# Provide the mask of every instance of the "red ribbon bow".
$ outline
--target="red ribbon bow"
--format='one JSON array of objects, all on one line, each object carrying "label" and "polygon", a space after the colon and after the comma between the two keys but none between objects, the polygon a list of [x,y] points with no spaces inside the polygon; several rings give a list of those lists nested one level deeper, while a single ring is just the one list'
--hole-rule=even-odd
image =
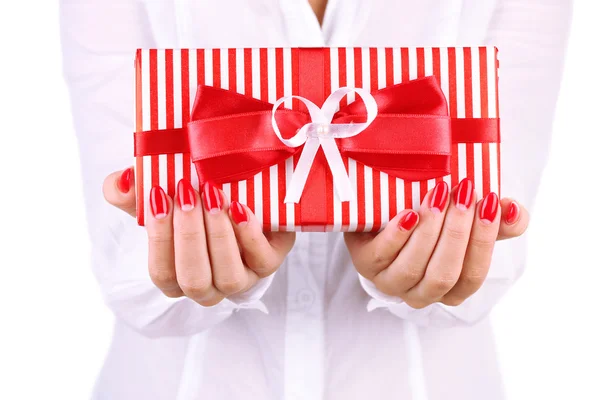
[{"label": "red ribbon bow", "polygon": [[[431,179],[449,174],[452,143],[472,143],[499,142],[499,119],[453,119],[449,117],[446,99],[436,79],[432,76],[395,85],[371,92],[378,105],[378,114],[372,124],[357,136],[336,140],[342,157],[350,158],[395,177],[411,181]],[[291,148],[284,145],[274,133],[271,120],[273,105],[232,91],[199,85],[190,121],[185,128],[135,133],[135,156],[190,152],[201,182],[210,181],[221,183],[244,180],[302,151],[303,147]],[[307,112],[279,108],[276,114],[277,123],[284,136],[289,137],[311,120]],[[331,123],[365,122],[366,109],[360,100],[339,109]]]}]

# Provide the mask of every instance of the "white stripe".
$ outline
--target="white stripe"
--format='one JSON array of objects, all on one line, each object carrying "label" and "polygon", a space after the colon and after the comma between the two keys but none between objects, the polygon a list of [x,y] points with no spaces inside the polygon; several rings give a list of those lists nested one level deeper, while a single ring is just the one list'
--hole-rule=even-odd
[{"label": "white stripe", "polygon": [[367,232],[371,231],[373,227],[374,213],[373,185],[373,172],[372,167],[364,166],[364,174],[365,196],[365,224],[364,231]]},{"label": "white stripe", "polygon": [[416,181],[415,182],[411,182],[412,190],[412,208],[415,209],[419,209],[420,207],[421,200],[420,199],[420,182]]},{"label": "white stripe", "polygon": [[[339,88],[339,54],[338,50],[330,49],[330,72],[331,80],[330,84],[332,92],[338,88]],[[337,195],[335,188],[332,188],[333,202],[333,211],[334,219],[333,224],[332,231],[336,232],[341,231],[342,225],[342,204]]]},{"label": "white stripe", "polygon": [[[283,48],[283,54],[284,88],[284,96],[287,97],[293,95],[292,90],[293,92],[292,85],[292,54],[291,49],[287,48]],[[284,103],[284,107],[291,109],[292,107],[292,100],[290,99]]]},{"label": "white stripe", "polygon": [[367,90],[371,90],[370,85],[371,78],[370,73],[370,61],[369,48],[363,48],[361,49],[362,59],[362,83],[363,87]]},{"label": "white stripe", "polygon": [[277,95],[276,88],[277,90],[276,83],[277,85],[276,78],[276,57],[274,48],[269,48],[267,51],[267,59],[268,81],[268,97],[267,102],[273,103],[277,101]]},{"label": "white stripe", "polygon": [[457,148],[458,146],[458,179],[459,181],[467,177],[467,165],[466,144],[464,143],[458,143]]},{"label": "white stripe", "polygon": [[401,178],[396,178],[396,197],[397,213],[405,209],[404,187],[404,182]]},{"label": "white stripe", "polygon": [[436,185],[437,183],[436,179],[430,179],[427,181],[427,185],[428,191],[433,189]]},{"label": "white stripe", "polygon": [[271,225],[271,231],[279,231],[279,205],[278,182],[278,165],[274,165],[270,167],[270,179],[269,183],[270,203]]},{"label": "white stripe", "polygon": [[174,174],[176,189],[178,183],[182,178],[183,180],[183,154],[179,153],[178,154],[174,154]]},{"label": "white stripe", "polygon": [[400,48],[394,48],[392,53],[393,55],[393,78],[394,84],[399,84],[402,80],[402,62],[401,57],[402,57]]},{"label": "white stripe", "polygon": [[332,91],[333,91],[339,88],[339,53],[337,49],[333,48],[330,51],[330,67],[331,83],[331,87]]},{"label": "white stripe", "polygon": [[433,67],[433,53],[432,48],[425,48],[424,51],[424,67],[425,76],[431,76],[434,74]]},{"label": "white stripe", "polygon": [[222,191],[223,191],[225,196],[228,201],[231,201],[231,183],[224,183],[222,186]]},{"label": "white stripe", "polygon": [[[286,216],[287,220],[286,225],[286,231],[293,231],[295,227],[295,210],[294,203],[287,203],[286,206]],[[286,192],[291,182],[291,178],[293,173],[293,157],[291,157],[286,160]]]},{"label": "white stripe", "polygon": [[[346,50],[346,85],[344,86],[351,87],[356,87],[355,76],[355,57],[354,50],[355,49],[351,48]],[[348,103],[352,103],[357,98],[354,92],[347,94],[347,99]],[[338,89],[340,84],[338,78],[338,86],[334,88],[332,86],[332,90]]]},{"label": "white stripe", "polygon": [[146,226],[146,221],[148,221],[148,215],[151,211],[149,205],[150,192],[152,188],[152,160],[151,156],[143,156],[143,168],[144,174],[143,178],[144,194],[143,192],[144,199],[144,203],[145,219],[144,223]]},{"label": "white stripe", "polygon": [[261,92],[260,81],[260,49],[256,48],[252,48],[252,97],[257,98],[255,99],[260,99]]},{"label": "white stripe", "polygon": [[354,196],[352,200],[349,204],[349,231],[352,232],[356,231],[357,226],[358,222],[358,215],[357,188],[357,163],[352,159],[348,159],[348,167],[350,180],[352,184]]},{"label": "white stripe", "polygon": [[464,71],[464,54],[462,48],[456,48],[456,75],[457,97],[457,118],[465,118],[465,94]]},{"label": "white stripe", "polygon": [[247,180],[243,180],[238,182],[238,201],[243,204],[246,205],[248,204],[247,199]]},{"label": "white stripe", "polygon": [[173,92],[174,128],[182,128],[182,83],[181,54],[181,50],[173,50]]},{"label": "white stripe", "polygon": [[205,49],[204,52],[204,84],[210,86],[214,85],[213,80],[213,50],[209,49]]},{"label": "white stripe", "polygon": [[189,107],[188,115],[190,115],[193,106],[198,84],[197,71],[197,50],[189,50]]},{"label": "white stripe", "polygon": [[238,48],[236,51],[236,78],[237,92],[241,94],[245,94],[245,81],[244,58],[244,49]]},{"label": "white stripe", "polygon": [[490,190],[495,193],[499,194],[498,170],[497,143],[489,143],[489,149],[490,171]]},{"label": "white stripe", "polygon": [[377,49],[378,71],[378,89],[386,87],[386,49],[379,47]]},{"label": "white stripe", "polygon": [[158,155],[159,177],[159,184],[165,191],[166,193],[166,189],[168,186],[167,163],[167,155],[165,154],[161,154],[159,155]]},{"label": "white stripe", "polygon": [[481,98],[480,75],[480,66],[479,49],[480,48],[476,47],[471,48],[472,70],[472,94],[473,118],[481,118]]},{"label": "white stripe", "polygon": [[[447,48],[440,48],[440,78],[441,82],[440,83],[441,87],[446,99],[450,99],[449,84],[449,78],[448,53]],[[449,108],[449,103],[448,106]]]},{"label": "white stripe", "polygon": [[483,177],[482,154],[482,143],[473,143],[474,153],[474,180],[475,190],[478,195],[481,195],[483,192]]},{"label": "white stripe", "polygon": [[389,222],[390,218],[389,190],[389,178],[387,174],[383,172],[380,172],[380,193],[381,215],[381,226],[383,226]]},{"label": "white stripe", "polygon": [[409,79],[411,80],[416,79],[418,75],[417,61],[417,52],[415,47],[410,47],[408,52],[409,56]]},{"label": "white stripe", "polygon": [[150,73],[149,50],[142,50],[141,53],[142,60],[141,61],[142,100],[142,130],[146,131],[151,129],[150,114],[151,110],[150,103]]},{"label": "white stripe", "polygon": [[262,172],[260,172],[254,176],[254,200],[255,208],[254,213],[262,227],[263,221],[263,214],[262,191]]},{"label": "white stripe", "polygon": [[229,68],[228,53],[228,49],[220,49],[220,70],[221,78],[220,87],[224,89],[229,89]]},{"label": "white stripe", "polygon": [[495,52],[495,48],[491,47],[487,47],[487,71],[488,75],[487,79],[488,95],[488,108],[489,118],[498,118],[497,112],[496,95],[496,69]]},{"label": "white stripe", "polygon": [[166,90],[165,51],[163,50],[157,50],[157,86],[158,108],[158,129],[166,129]]},{"label": "white stripe", "polygon": [[443,177],[443,181],[447,183],[448,187],[451,188],[452,182],[452,175],[447,175]]},{"label": "white stripe", "polygon": [[199,184],[198,174],[197,173],[194,164],[190,162],[190,178],[191,184],[196,190],[200,191]]}]

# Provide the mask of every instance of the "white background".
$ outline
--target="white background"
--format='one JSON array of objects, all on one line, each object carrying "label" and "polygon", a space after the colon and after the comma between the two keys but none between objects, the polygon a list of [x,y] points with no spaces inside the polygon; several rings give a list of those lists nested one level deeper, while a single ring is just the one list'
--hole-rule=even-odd
[{"label": "white background", "polygon": [[[104,306],[90,269],[89,250],[81,189],[77,146],[70,119],[68,99],[61,75],[57,6],[53,0],[3,2],[0,13],[0,387],[0,399],[87,399],[110,341],[112,316]],[[526,274],[496,308],[493,314],[500,358],[509,400],[557,398],[566,399],[600,399],[600,327],[600,314],[597,305],[600,290],[600,167],[600,74],[598,5],[596,1],[581,1],[576,4],[571,41],[555,127],[551,157],[538,198],[530,231],[530,256]],[[42,125],[54,127],[43,131]]]}]

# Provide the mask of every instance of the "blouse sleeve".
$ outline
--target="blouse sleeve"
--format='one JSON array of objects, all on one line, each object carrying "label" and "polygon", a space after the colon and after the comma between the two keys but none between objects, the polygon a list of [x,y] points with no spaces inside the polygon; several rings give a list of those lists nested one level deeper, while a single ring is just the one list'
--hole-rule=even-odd
[{"label": "blouse sleeve", "polygon": [[[561,79],[572,11],[572,0],[498,0],[488,28],[485,43],[499,47],[500,72],[499,87],[502,134],[502,195],[515,198],[532,210],[542,173],[548,158],[554,115]],[[437,303],[423,309],[414,310],[397,298],[389,297],[378,291],[370,281],[359,277],[364,290],[373,297],[368,309],[385,308],[398,317],[412,321],[422,326],[431,325],[450,326],[460,324],[472,324],[487,316],[495,304],[521,275],[525,266],[527,237],[502,241],[496,244],[488,277],[481,289],[460,306],[452,307]]]},{"label": "blouse sleeve", "polygon": [[135,219],[104,202],[101,188],[104,178],[112,172],[132,165],[132,144],[134,92],[133,72],[135,49],[139,47],[155,47],[152,29],[149,23],[144,2],[129,0],[61,0],[60,11],[64,74],[69,90],[76,134],[79,148],[88,226],[92,247],[93,269],[107,304],[117,317],[143,334],[154,337],[163,336],[190,335],[209,328],[227,318],[236,310],[244,308],[267,310],[260,300],[274,277],[265,278],[249,292],[225,300],[213,307],[204,307],[187,298],[170,299],[163,295],[151,282],[147,269],[147,236],[144,228],[137,226]]}]

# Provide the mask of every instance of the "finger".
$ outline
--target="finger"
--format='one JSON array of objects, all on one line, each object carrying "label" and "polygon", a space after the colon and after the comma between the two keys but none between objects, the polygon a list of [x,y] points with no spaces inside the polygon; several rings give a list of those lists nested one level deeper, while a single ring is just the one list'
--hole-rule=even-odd
[{"label": "finger", "polygon": [[512,199],[508,198],[503,198],[501,202],[502,217],[498,236],[498,240],[508,239],[520,236],[526,231],[529,223],[529,214],[526,208]]},{"label": "finger", "polygon": [[204,306],[211,306],[220,302],[224,297],[213,284],[213,279],[207,245],[204,224],[203,213],[198,193],[187,180],[181,179],[177,186],[177,199],[174,210],[173,226],[174,231],[175,267],[179,286],[185,295]]},{"label": "finger", "polygon": [[202,200],[204,207],[204,223],[206,231],[209,254],[213,277],[213,282],[217,289],[226,296],[241,292],[255,284],[259,278],[255,273],[244,266],[231,222],[228,213],[228,205],[225,201],[224,193],[211,183],[207,182],[203,186]]},{"label": "finger", "polygon": [[184,295],[177,282],[175,266],[173,242],[173,203],[171,199],[160,186],[155,186],[151,189],[149,202],[151,211],[146,220],[146,226],[148,237],[148,254],[149,272],[152,282],[166,295],[170,297],[178,297]]},{"label": "finger", "polygon": [[440,236],[423,278],[418,284],[407,292],[405,301],[415,308],[422,308],[438,301],[455,286],[460,276],[469,240],[475,212],[474,200],[475,196],[473,182],[468,179],[463,179],[457,187],[453,190],[449,207],[445,218]]},{"label": "finger", "polygon": [[460,304],[466,299],[476,292],[482,285],[488,273],[492,255],[500,224],[501,214],[498,210],[499,206],[498,196],[494,193],[490,193],[481,201],[477,205],[476,217],[474,219],[468,246],[467,247],[461,273],[457,284],[440,300],[445,304],[455,306]]},{"label": "finger", "polygon": [[376,275],[386,268],[395,260],[399,253],[410,237],[419,220],[419,214],[412,210],[405,210],[400,213],[388,223],[384,230],[375,235],[368,233],[348,233],[344,235],[345,240],[356,269],[361,275],[370,280]]},{"label": "finger", "polygon": [[236,201],[230,203],[229,213],[240,250],[245,264],[261,278],[268,276],[275,272],[282,262],[287,254],[292,248],[295,236],[294,232],[286,232],[276,233],[273,240],[277,247],[274,247],[263,233],[261,225],[249,208]]},{"label": "finger", "polygon": [[106,177],[103,183],[103,194],[107,202],[131,215],[131,216],[136,217],[136,200],[134,187],[135,179],[132,166],[122,171],[117,171],[112,173]]},{"label": "finger", "polygon": [[375,276],[373,281],[379,289],[386,294],[398,296],[405,295],[407,291],[416,285],[423,278],[428,263],[439,237],[448,205],[448,185],[443,181],[438,183],[434,189],[427,193],[419,211],[419,225],[415,228],[407,242],[391,265]]}]

